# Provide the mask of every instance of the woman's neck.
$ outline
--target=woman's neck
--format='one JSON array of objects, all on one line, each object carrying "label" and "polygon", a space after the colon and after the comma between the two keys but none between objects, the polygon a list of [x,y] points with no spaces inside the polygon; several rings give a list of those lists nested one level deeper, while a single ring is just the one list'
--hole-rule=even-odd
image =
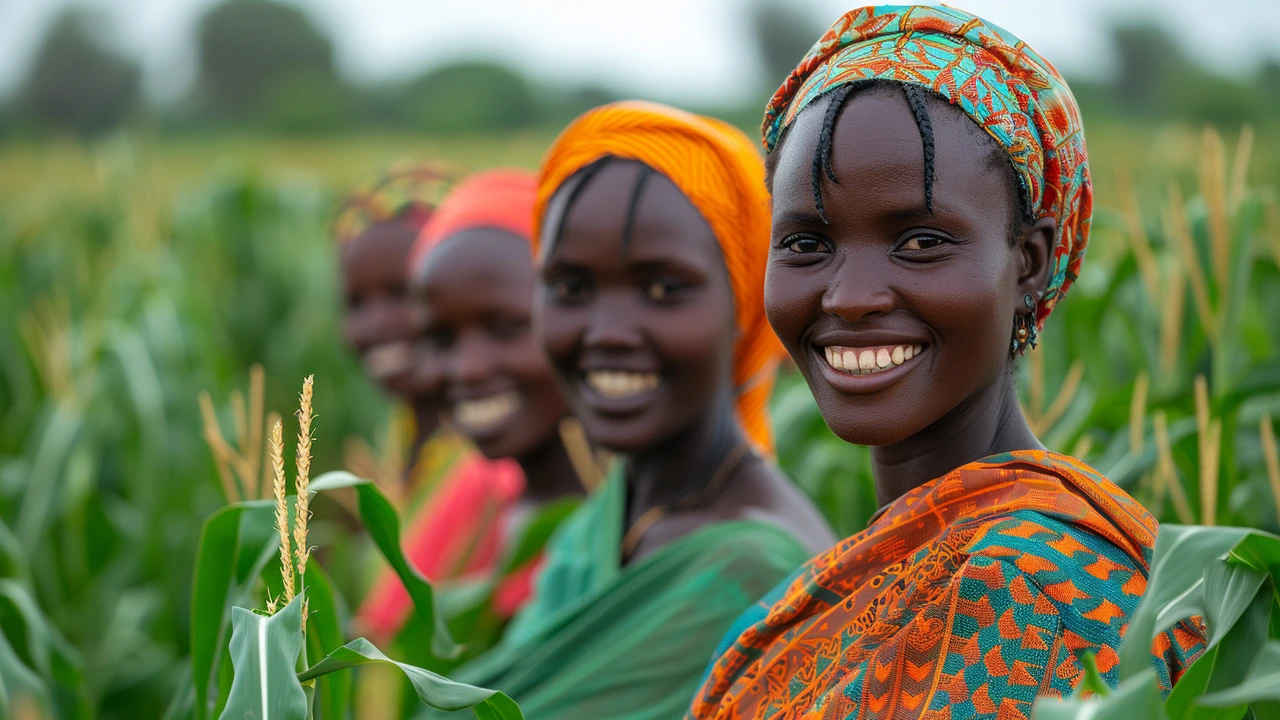
[{"label": "woman's neck", "polygon": [[525,478],[524,500],[540,504],[568,496],[582,494],[584,490],[568,452],[557,432],[552,437],[529,453],[516,459],[522,470]]},{"label": "woman's neck", "polygon": [[663,442],[628,457],[626,467],[629,497],[628,522],[632,522],[647,510],[656,506],[669,506],[691,491],[701,488],[708,482],[720,463],[746,437],[734,413],[731,393],[726,389],[704,414]]},{"label": "woman's neck", "polygon": [[409,403],[414,421],[414,433],[409,450],[408,457],[417,458],[420,451],[423,446],[439,426],[439,408],[436,403],[417,398],[410,398]]},{"label": "woman's neck", "polygon": [[972,395],[959,406],[927,428],[904,440],[891,445],[872,447],[872,456],[877,498],[881,506],[885,505],[913,489],[962,466],[993,454],[1026,449],[1044,449],[1028,425],[1019,405],[1011,375],[1001,375],[996,381]]}]

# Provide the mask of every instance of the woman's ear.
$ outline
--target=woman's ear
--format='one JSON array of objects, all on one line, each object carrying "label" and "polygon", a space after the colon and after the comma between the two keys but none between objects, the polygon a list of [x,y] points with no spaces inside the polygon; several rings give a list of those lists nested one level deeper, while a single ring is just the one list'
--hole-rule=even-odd
[{"label": "woman's ear", "polygon": [[1018,279],[1016,304],[1021,307],[1023,295],[1029,294],[1038,301],[1042,297],[1051,275],[1053,250],[1056,246],[1057,238],[1056,220],[1051,217],[1043,217],[1026,228],[1016,241],[1015,248],[1018,254]]}]

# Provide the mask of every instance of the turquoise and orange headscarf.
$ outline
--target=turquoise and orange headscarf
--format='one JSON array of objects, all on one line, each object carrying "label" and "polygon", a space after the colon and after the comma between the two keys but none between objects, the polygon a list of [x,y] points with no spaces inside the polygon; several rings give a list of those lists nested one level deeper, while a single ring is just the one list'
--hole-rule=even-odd
[{"label": "turquoise and orange headscarf", "polygon": [[1011,157],[1027,206],[1036,217],[1053,217],[1059,234],[1049,283],[1036,308],[1036,325],[1041,329],[1051,310],[1077,277],[1089,237],[1093,198],[1083,128],[1078,106],[1067,84],[1049,62],[1012,34],[976,16],[954,8],[923,6],[874,6],[848,11],[823,35],[777,91],[767,107],[762,130],[765,148],[772,152],[785,129],[805,107],[824,94],[842,85],[878,80],[918,85],[951,101],[991,135]]},{"label": "turquoise and orange headscarf", "polygon": [[726,123],[655,103],[627,101],[602,106],[580,116],[562,132],[543,159],[534,211],[534,249],[536,257],[547,205],[560,186],[581,169],[606,156],[638,160],[670,179],[706,219],[720,245],[735,299],[736,323],[739,333],[734,350],[734,384],[737,391],[736,410],[745,431],[759,450],[772,453],[772,440],[767,415],[767,405],[782,348],[767,321],[762,300],[770,233],[770,211],[762,158],[744,134]]}]

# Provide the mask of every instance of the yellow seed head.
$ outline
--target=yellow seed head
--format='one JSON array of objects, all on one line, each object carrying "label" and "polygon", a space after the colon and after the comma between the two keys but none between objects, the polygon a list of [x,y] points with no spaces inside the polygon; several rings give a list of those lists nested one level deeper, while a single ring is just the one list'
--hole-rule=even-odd
[{"label": "yellow seed head", "polygon": [[273,470],[273,489],[276,502],[276,526],[281,542],[280,552],[281,558],[281,570],[286,604],[293,599],[295,592],[295,582],[290,539],[284,467],[282,455],[282,423],[277,420],[272,429],[269,445],[269,449]]},{"label": "yellow seed head", "polygon": [[296,453],[296,461],[297,475],[295,480],[296,500],[296,521],[294,529],[294,538],[297,557],[299,575],[304,577],[309,553],[307,538],[309,514],[309,474],[312,441],[311,426],[314,415],[312,407],[313,383],[314,376],[308,376],[304,381],[300,399],[300,408],[297,414],[299,422],[299,429]]},{"label": "yellow seed head", "polygon": [[1277,447],[1277,443],[1270,415],[1263,415],[1260,421],[1260,437],[1268,478],[1273,494],[1273,499],[1276,505],[1277,514],[1280,518],[1280,452]]},{"label": "yellow seed head", "polygon": [[1130,442],[1130,451],[1135,454],[1144,451],[1144,432],[1145,416],[1149,383],[1149,375],[1143,370],[1138,375],[1135,381],[1133,395],[1131,400],[1129,426]]}]

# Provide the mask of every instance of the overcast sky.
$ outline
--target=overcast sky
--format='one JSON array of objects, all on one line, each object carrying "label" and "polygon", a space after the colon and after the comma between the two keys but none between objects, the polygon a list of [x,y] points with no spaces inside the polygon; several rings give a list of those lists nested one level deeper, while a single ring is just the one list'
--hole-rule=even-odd
[{"label": "overcast sky", "polygon": [[[749,0],[289,0],[306,9],[333,38],[342,72],[357,81],[410,77],[425,68],[462,57],[503,59],[539,79],[602,83],[639,95],[693,101],[713,95],[728,101],[747,99],[761,81],[745,19]],[[1175,31],[1183,44],[1229,72],[1247,71],[1268,54],[1280,56],[1280,0],[961,0],[956,3],[1016,33],[1070,75],[1105,75],[1112,60],[1104,29],[1116,17],[1150,16]],[[143,62],[148,91],[156,98],[172,98],[185,89],[193,74],[193,29],[200,14],[217,0],[84,0],[105,15],[104,35],[114,46]],[[10,92],[22,79],[26,62],[50,20],[71,0],[0,0],[0,93]],[[782,0],[826,24],[857,4],[848,0]]]}]

